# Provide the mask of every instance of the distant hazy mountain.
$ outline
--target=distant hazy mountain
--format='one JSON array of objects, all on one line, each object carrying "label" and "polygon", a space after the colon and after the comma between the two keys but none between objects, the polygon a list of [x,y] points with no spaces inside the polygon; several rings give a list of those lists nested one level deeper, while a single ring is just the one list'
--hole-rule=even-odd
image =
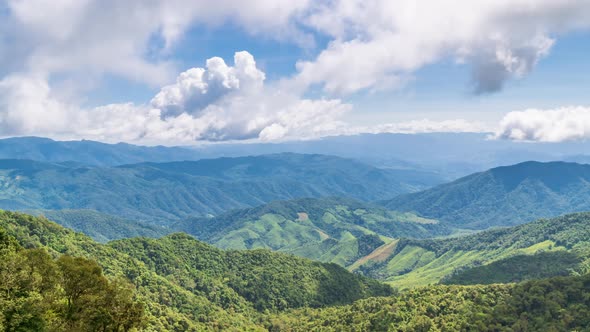
[{"label": "distant hazy mountain", "polygon": [[163,162],[170,161],[208,159],[223,157],[235,157],[290,152],[294,153],[331,155],[355,159],[375,166],[417,172],[413,175],[435,177],[439,180],[451,180],[472,173],[499,166],[509,165],[529,160],[546,161],[569,161],[588,160],[583,156],[590,148],[590,144],[586,141],[557,143],[527,143],[489,139],[489,133],[426,133],[424,134],[368,134],[328,137],[316,140],[270,143],[229,143],[201,144],[190,147],[147,147],[128,144],[107,144],[90,141],[54,141],[49,139],[32,137],[13,138],[0,140],[0,159],[27,159],[51,162],[72,162],[81,164],[109,166],[145,162]]},{"label": "distant hazy mountain", "polygon": [[397,173],[372,167],[353,160],[319,155],[278,154],[256,157],[228,158],[187,162],[133,164],[116,167],[85,167],[66,164],[46,163],[23,160],[0,160],[0,208],[18,210],[31,210],[90,209],[133,220],[165,222],[189,216],[216,214],[232,209],[260,205],[274,200],[304,197],[343,196],[366,200],[377,200],[417,189],[414,185],[401,182]]},{"label": "distant hazy mountain", "polygon": [[453,182],[415,193],[399,196],[381,203],[388,208],[394,210],[414,212],[424,217],[436,219],[452,227],[476,229],[483,229],[491,227],[515,225],[534,220],[541,217],[550,217],[572,212],[590,211],[590,165],[583,165],[574,163],[556,162],[543,163],[537,162],[526,162],[516,165],[496,168],[462,178]]},{"label": "distant hazy mountain", "polygon": [[181,160],[198,160],[199,156],[196,150],[177,147],[165,147],[161,146],[151,147],[140,146],[122,143],[116,144],[107,144],[99,142],[85,140],[81,141],[55,141],[47,138],[31,137],[16,137],[14,138],[0,139],[0,159],[26,159],[47,162],[72,162],[81,164],[106,166],[136,163],[149,161],[158,162]]},{"label": "distant hazy mountain", "polygon": [[232,211],[213,218],[191,218],[178,223],[173,228],[194,235],[199,239],[213,244],[224,249],[245,249],[266,248],[291,253],[308,258],[348,266],[358,259],[370,253],[382,245],[400,237],[422,238],[450,234],[450,230],[434,221],[418,217],[410,213],[400,213],[351,199],[337,198],[306,198],[287,201],[277,201],[258,207]]},{"label": "distant hazy mountain", "polygon": [[380,255],[370,255],[353,266],[353,270],[378,279],[385,280],[397,287],[404,288],[438,283],[475,284],[502,282],[513,282],[531,279],[570,274],[577,271],[581,273],[590,272],[590,213],[578,213],[551,219],[544,219],[514,227],[492,230],[461,237],[442,239],[427,239],[423,240],[405,239],[398,240],[377,250]]}]

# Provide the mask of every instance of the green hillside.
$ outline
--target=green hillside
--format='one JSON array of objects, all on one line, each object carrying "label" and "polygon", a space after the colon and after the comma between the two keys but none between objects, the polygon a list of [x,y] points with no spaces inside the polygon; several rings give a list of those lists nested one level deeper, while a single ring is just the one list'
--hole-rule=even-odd
[{"label": "green hillside", "polygon": [[[134,294],[131,299],[145,306],[142,322],[148,330],[166,331],[241,330],[263,330],[258,322],[263,310],[273,311],[304,306],[314,307],[348,303],[364,297],[391,294],[391,289],[387,286],[351,273],[334,264],[324,264],[288,255],[261,250],[253,251],[222,251],[182,234],[173,234],[157,240],[144,238],[121,240],[104,245],[93,241],[86,236],[73,232],[45,219],[11,212],[0,212],[0,230],[20,248],[32,249],[37,248],[60,260],[65,255],[90,259],[97,262],[110,280],[127,279]],[[31,293],[4,293],[0,294],[1,300],[21,304],[29,300],[40,305],[44,303],[43,296],[30,299]],[[49,323],[55,313],[46,308],[39,311],[37,317],[44,324]],[[2,265],[0,273],[12,277],[21,270],[15,265]],[[3,321],[13,317],[9,307],[1,308]],[[90,260],[89,268],[100,280],[102,273],[93,268]],[[34,280],[51,282],[41,274]]]},{"label": "green hillside", "polygon": [[165,228],[146,224],[129,220],[115,216],[102,213],[92,210],[44,210],[40,211],[30,211],[30,213],[37,215],[42,215],[51,220],[63,226],[85,234],[91,237],[96,241],[104,243],[112,240],[135,237],[148,237],[157,238],[171,232]]},{"label": "green hillside", "polygon": [[351,305],[318,309],[301,309],[270,316],[266,323],[267,330],[296,332],[319,331],[489,331],[588,331],[590,324],[590,274],[579,277],[560,277],[536,281],[531,281],[515,285],[463,286],[430,286],[402,293],[398,296],[366,299],[358,301]]},{"label": "green hillside", "polygon": [[383,170],[351,160],[319,155],[278,154],[254,157],[226,158],[189,162],[153,163],[134,164],[117,167],[86,167],[67,164],[45,163],[23,160],[0,160],[0,208],[15,210],[37,210],[88,209],[132,220],[164,223],[188,217],[222,213],[231,209],[257,206],[274,200],[304,197],[344,196],[365,200],[383,199],[401,193],[417,189],[400,181],[394,172]]},{"label": "green hillside", "polygon": [[418,217],[410,213],[400,213],[351,199],[339,198],[307,198],[285,201],[277,201],[257,207],[228,212],[213,218],[190,218],[173,225],[174,229],[184,231],[195,236],[199,239],[224,249],[248,249],[263,248],[290,253],[316,260],[336,263],[342,266],[348,266],[360,258],[369,254],[379,247],[391,242],[395,238],[405,237],[422,238],[450,234],[450,230],[435,221]]},{"label": "green hillside", "polygon": [[[405,288],[438,283],[442,281],[448,282],[467,283],[512,282],[535,278],[552,276],[587,271],[590,254],[590,213],[578,213],[552,219],[544,219],[515,227],[493,230],[456,238],[419,240],[413,239],[401,239],[394,244],[388,253],[354,265],[354,271],[388,282],[396,287]],[[538,260],[543,260],[544,264],[538,264]],[[551,254],[545,252],[564,252]]]},{"label": "green hillside", "polygon": [[473,174],[450,183],[441,185],[421,192],[398,196],[390,200],[381,202],[384,206],[393,210],[414,212],[424,217],[436,219],[452,227],[476,229],[484,229],[492,227],[517,225],[544,217],[553,217],[567,213],[589,211],[590,207],[590,165],[560,162],[541,163],[537,162],[526,162],[517,165],[495,168],[485,172]]}]

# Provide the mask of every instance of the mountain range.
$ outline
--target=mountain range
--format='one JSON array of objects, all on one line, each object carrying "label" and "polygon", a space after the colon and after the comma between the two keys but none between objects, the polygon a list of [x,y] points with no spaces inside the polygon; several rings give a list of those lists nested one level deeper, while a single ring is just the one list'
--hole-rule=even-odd
[{"label": "mountain range", "polygon": [[492,227],[516,225],[544,217],[552,217],[571,212],[590,211],[590,165],[561,162],[526,162],[515,165],[496,168],[464,177],[452,182],[419,192],[399,196],[379,203],[389,209],[416,213],[422,217],[435,219],[450,227],[473,229],[484,229]]},{"label": "mountain range", "polygon": [[319,155],[279,154],[262,156],[162,163],[145,163],[106,167],[83,166],[66,163],[49,163],[26,160],[0,160],[0,208],[16,210],[36,210],[89,209],[132,220],[164,224],[187,217],[221,213],[233,209],[260,205],[274,200],[304,197],[346,196],[368,201],[387,198],[402,193],[422,188],[423,184],[412,182],[403,182],[404,177],[397,172],[381,169],[348,159]]}]

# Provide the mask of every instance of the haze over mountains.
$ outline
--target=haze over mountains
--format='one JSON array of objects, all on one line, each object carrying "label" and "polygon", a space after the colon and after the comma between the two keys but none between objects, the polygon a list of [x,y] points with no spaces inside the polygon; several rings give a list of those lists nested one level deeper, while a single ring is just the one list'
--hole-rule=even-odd
[{"label": "haze over mountains", "polygon": [[418,172],[423,177],[429,176],[438,181],[450,180],[476,172],[499,166],[505,166],[531,160],[542,161],[588,161],[589,143],[582,141],[555,143],[528,143],[489,139],[489,134],[467,133],[431,133],[427,134],[366,134],[347,136],[326,137],[318,140],[271,143],[234,144],[230,143],[214,144],[206,144],[193,147],[146,147],[122,143],[118,144],[108,144],[91,141],[56,141],[44,138],[32,137],[0,139],[0,159],[26,159],[51,162],[72,162],[97,166],[111,166],[144,162],[161,162],[247,156],[288,152],[304,154],[323,154],[355,159],[375,166]]},{"label": "haze over mountains", "polygon": [[279,154],[255,157],[226,158],[189,162],[147,163],[108,167],[90,167],[22,160],[0,160],[0,180],[4,189],[0,194],[0,208],[21,210],[50,209],[91,209],[125,218],[165,224],[173,220],[185,217],[220,213],[234,208],[254,206],[275,200],[301,197],[346,196],[367,200],[383,199],[420,188],[422,183],[402,182],[398,173],[380,169],[351,160],[318,155]]}]

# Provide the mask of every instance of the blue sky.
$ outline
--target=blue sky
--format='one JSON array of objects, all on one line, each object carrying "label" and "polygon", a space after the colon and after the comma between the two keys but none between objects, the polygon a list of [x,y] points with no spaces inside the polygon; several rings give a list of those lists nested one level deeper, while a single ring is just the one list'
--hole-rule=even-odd
[{"label": "blue sky", "polygon": [[585,139],[590,135],[589,85],[590,5],[585,1],[536,0],[419,1],[351,0],[317,1],[253,1],[245,8],[239,1],[225,0],[212,5],[208,1],[156,0],[150,5],[134,0],[126,2],[90,0],[86,2],[27,0],[8,0],[2,10],[5,19],[0,26],[0,136],[37,135],[65,139],[82,138],[150,144],[168,144],[233,140],[266,141],[316,138],[320,136],[372,132],[491,131],[503,139],[550,141]]}]

